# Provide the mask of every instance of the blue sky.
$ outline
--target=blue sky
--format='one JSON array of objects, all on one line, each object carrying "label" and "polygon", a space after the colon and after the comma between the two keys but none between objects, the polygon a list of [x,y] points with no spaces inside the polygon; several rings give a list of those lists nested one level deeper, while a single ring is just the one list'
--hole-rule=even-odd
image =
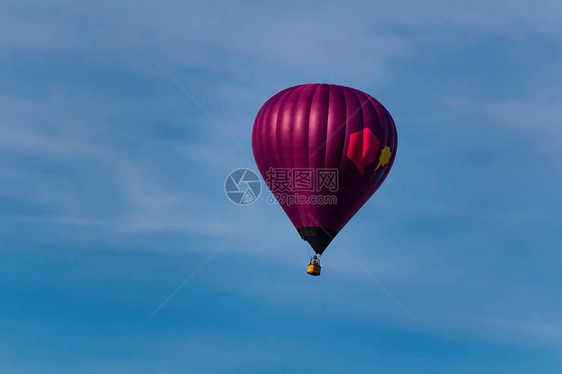
[{"label": "blue sky", "polygon": [[[102,1],[96,3],[4,1],[0,14],[0,369],[7,373],[305,373],[312,369],[325,372],[436,373],[557,373],[562,363],[562,229],[561,103],[562,97],[562,6],[557,2],[367,2],[183,2],[149,3]],[[256,170],[254,159],[246,154],[158,68],[154,57],[248,150],[253,121],[262,103],[281,89],[303,83],[324,82],[352,86],[373,95],[387,107],[396,121],[400,144],[394,166],[383,186],[338,236],[339,242],[363,264],[414,317],[409,319],[336,244],[323,255],[323,275],[315,279],[304,274],[309,252],[279,206],[268,206],[264,194],[252,206],[238,207],[227,200],[222,186],[229,172],[242,166]],[[244,221],[246,225],[148,322],[149,315]]]}]

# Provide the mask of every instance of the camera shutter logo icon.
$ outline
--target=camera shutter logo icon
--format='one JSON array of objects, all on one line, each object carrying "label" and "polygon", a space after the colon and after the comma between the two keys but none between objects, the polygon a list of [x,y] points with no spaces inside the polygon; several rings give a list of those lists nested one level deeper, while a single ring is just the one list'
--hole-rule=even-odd
[{"label": "camera shutter logo icon", "polygon": [[259,196],[261,192],[261,183],[256,173],[249,169],[242,168],[232,171],[227,178],[225,182],[225,192],[228,198],[234,203],[238,205],[248,205],[254,202]]}]

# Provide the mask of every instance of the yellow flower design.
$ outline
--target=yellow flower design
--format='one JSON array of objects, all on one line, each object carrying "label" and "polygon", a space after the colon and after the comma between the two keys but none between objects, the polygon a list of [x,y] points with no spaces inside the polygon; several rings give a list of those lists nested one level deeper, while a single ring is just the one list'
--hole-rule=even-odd
[{"label": "yellow flower design", "polygon": [[379,167],[383,166],[383,167],[388,163],[391,156],[391,151],[389,146],[385,146],[382,150],[379,159],[379,163],[376,169],[375,169],[376,171]]}]

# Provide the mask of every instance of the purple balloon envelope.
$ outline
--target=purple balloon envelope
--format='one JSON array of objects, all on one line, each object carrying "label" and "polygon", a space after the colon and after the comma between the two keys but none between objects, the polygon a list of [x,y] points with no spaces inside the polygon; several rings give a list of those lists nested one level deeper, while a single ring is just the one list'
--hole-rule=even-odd
[{"label": "purple balloon envelope", "polygon": [[388,111],[377,100],[361,91],[343,86],[327,84],[305,84],[286,89],[271,97],[261,108],[255,119],[252,140],[253,153],[258,167],[268,186],[304,240],[308,241],[316,253],[322,254],[333,238],[376,191],[384,181],[392,166],[397,148],[397,135],[395,125]]}]

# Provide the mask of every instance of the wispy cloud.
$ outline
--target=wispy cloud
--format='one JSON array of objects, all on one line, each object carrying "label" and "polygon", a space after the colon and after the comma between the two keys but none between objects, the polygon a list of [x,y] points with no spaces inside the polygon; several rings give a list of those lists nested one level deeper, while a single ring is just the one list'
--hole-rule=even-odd
[{"label": "wispy cloud", "polygon": [[[204,203],[197,191],[190,191],[179,185],[174,186],[159,180],[158,164],[139,162],[132,153],[116,144],[112,144],[112,128],[101,124],[102,118],[88,117],[75,109],[84,104],[68,95],[63,96],[56,94],[46,101],[5,97],[0,101],[0,107],[4,109],[5,118],[0,127],[0,150],[13,156],[2,164],[3,193],[14,199],[46,208],[47,212],[33,216],[20,213],[16,216],[29,222],[46,223],[70,226],[93,226],[123,233],[130,233],[162,231],[184,231],[217,234],[230,227],[229,219],[216,214],[226,200],[219,196]],[[181,150],[185,148],[176,144],[169,147],[164,142],[156,143],[156,147]],[[40,158],[48,168],[30,160]],[[175,156],[182,158],[182,151],[177,151]],[[199,212],[196,219],[193,214],[194,210]],[[189,164],[195,165],[192,157]],[[23,187],[11,188],[17,184]],[[68,111],[61,108],[74,108]]]}]

